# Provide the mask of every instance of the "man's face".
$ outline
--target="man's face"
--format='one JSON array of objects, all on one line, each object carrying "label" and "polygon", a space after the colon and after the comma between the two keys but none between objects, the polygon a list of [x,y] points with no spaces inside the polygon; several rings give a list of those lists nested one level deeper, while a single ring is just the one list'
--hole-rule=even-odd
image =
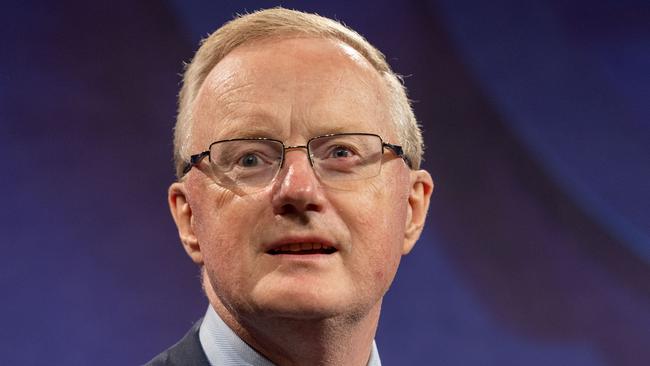
[{"label": "man's face", "polygon": [[[262,190],[247,195],[218,186],[211,178],[208,159],[188,173],[183,182],[171,186],[170,201],[180,196],[186,203],[183,209],[171,204],[176,221],[186,220],[187,225],[179,224],[180,235],[195,241],[191,255],[196,262],[204,264],[210,284],[224,307],[241,315],[261,315],[300,318],[319,318],[345,314],[362,314],[378,307],[396,272],[401,255],[409,251],[416,239],[404,236],[413,219],[412,190],[424,172],[411,172],[403,161],[386,151],[380,175],[365,180],[353,190],[339,190],[323,185],[311,167],[304,148],[286,151],[284,164],[277,177]],[[343,43],[325,39],[296,38],[258,41],[239,47],[225,57],[210,73],[200,91],[194,106],[192,135],[189,151],[194,154],[206,150],[213,141],[246,137],[266,137],[283,141],[287,145],[305,145],[309,138],[330,133],[358,132],[379,134],[386,142],[398,143],[389,115],[387,91],[378,74],[361,55]],[[272,250],[288,245],[312,248],[312,244],[336,248],[333,254],[271,254]]]}]

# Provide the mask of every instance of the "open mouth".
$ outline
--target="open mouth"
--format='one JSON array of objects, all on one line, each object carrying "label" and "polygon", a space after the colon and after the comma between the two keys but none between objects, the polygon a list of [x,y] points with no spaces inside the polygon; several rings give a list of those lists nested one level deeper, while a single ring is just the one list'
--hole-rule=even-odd
[{"label": "open mouth", "polygon": [[275,255],[283,254],[296,255],[323,254],[331,254],[337,251],[334,247],[323,245],[319,243],[293,243],[291,244],[282,245],[267,251],[268,254]]}]

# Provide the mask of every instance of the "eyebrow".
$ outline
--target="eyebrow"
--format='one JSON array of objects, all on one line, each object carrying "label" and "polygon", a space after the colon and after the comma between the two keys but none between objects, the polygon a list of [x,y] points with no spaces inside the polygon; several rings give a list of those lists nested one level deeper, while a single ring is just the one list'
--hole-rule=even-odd
[{"label": "eyebrow", "polygon": [[360,131],[360,128],[352,128],[352,129],[348,126],[343,126],[340,125],[336,126],[322,126],[312,131],[312,136],[320,136],[330,134],[349,133],[362,132],[366,131]]},{"label": "eyebrow", "polygon": [[[256,113],[243,117],[225,121],[226,126],[220,129],[218,134],[216,134],[219,140],[238,138],[261,138],[282,139],[283,136],[279,136],[280,129],[274,126],[274,118],[267,114],[263,113]],[[367,128],[350,128],[351,125],[345,121],[340,121],[340,123],[313,126],[312,123],[307,122],[308,137],[320,136],[329,134],[348,133],[363,132],[378,133],[378,131],[367,131]],[[271,123],[258,123],[261,121],[271,121]],[[319,124],[315,120],[313,124]]]},{"label": "eyebrow", "polygon": [[270,115],[262,113],[256,113],[254,114],[221,121],[221,123],[225,125],[218,130],[216,135],[221,139],[236,138],[252,138],[261,137],[270,138],[277,137],[278,133],[278,128],[271,123],[259,123],[262,121],[273,121],[274,119]]}]

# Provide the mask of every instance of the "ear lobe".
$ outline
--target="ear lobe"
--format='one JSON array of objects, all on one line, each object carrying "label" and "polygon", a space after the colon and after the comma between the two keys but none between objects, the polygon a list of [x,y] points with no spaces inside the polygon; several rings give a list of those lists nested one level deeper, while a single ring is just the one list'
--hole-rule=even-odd
[{"label": "ear lobe", "polygon": [[424,170],[411,171],[411,184],[410,193],[408,199],[408,209],[406,221],[404,241],[402,252],[403,256],[411,251],[419,237],[423,229],[430,202],[430,199],[434,186],[433,180],[428,172]]},{"label": "ear lobe", "polygon": [[192,211],[189,203],[187,197],[186,189],[184,183],[180,182],[175,182],[170,187],[168,191],[168,201],[171,213],[177,227],[180,239],[185,250],[195,264],[203,265],[203,260],[202,255],[197,237],[193,231],[192,222]]}]

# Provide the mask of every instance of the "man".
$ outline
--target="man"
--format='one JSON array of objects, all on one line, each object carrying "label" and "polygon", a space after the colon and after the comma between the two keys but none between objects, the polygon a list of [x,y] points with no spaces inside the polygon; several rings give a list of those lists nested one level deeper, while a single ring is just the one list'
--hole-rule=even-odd
[{"label": "man", "polygon": [[335,21],[315,15],[277,8],[238,17],[212,34],[203,43],[185,73],[175,134],[175,156],[178,179],[169,189],[169,204],[183,245],[189,257],[201,267],[203,286],[210,303],[206,315],[180,342],[150,362],[157,365],[381,365],[374,341],[382,299],[395,275],[401,256],[409,252],[421,233],[433,187],[431,176],[419,168],[423,141],[403,87],[381,54],[358,34]]}]

